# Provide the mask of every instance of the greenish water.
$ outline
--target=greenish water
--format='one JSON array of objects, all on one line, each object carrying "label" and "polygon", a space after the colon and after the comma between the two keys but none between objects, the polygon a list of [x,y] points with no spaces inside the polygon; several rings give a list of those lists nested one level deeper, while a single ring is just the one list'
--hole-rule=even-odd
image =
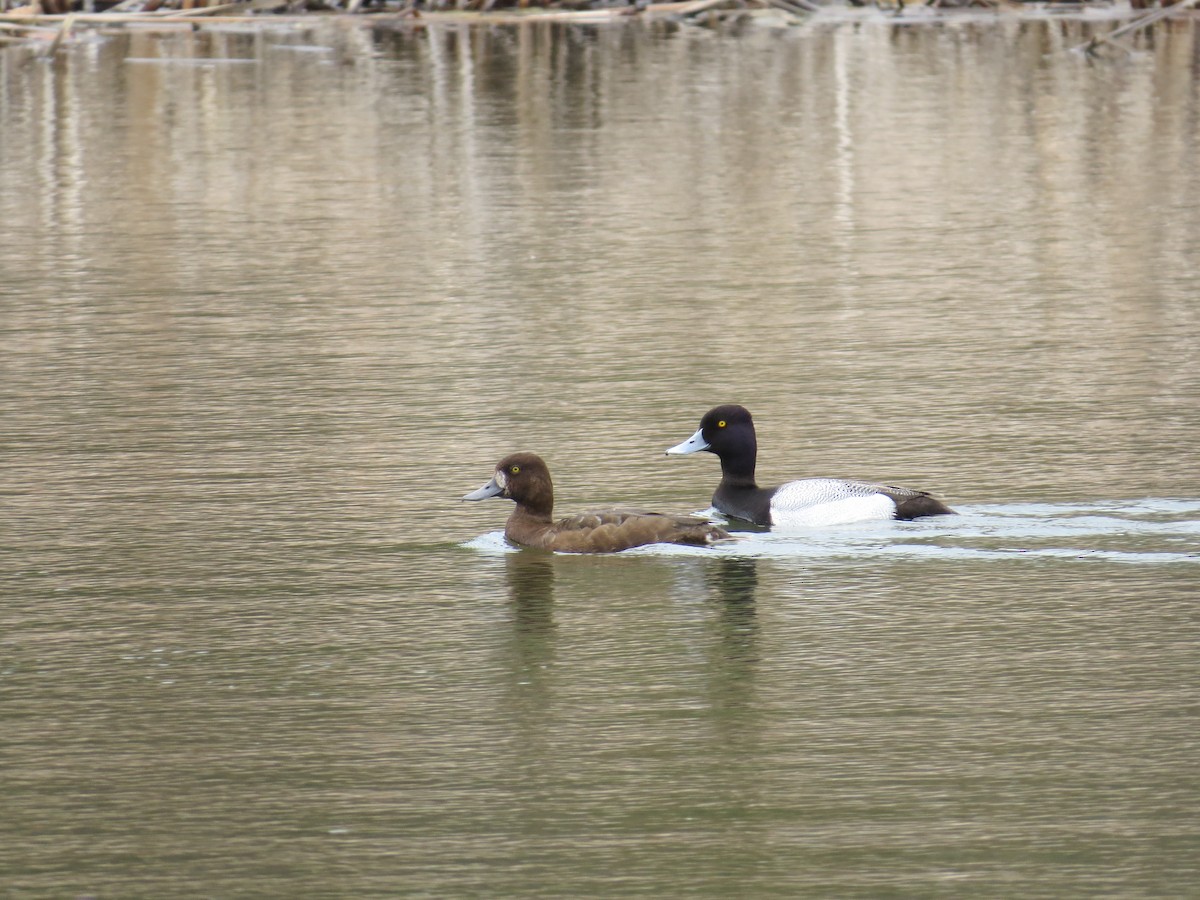
[{"label": "greenish water", "polygon": [[[324,896],[1189,897],[1200,877],[1197,732],[1200,372],[1200,169],[1195,22],[1162,26],[1137,56],[1097,66],[1066,51],[1087,34],[1079,22],[961,20],[942,26],[893,28],[882,18],[858,24],[726,35],[671,28],[399,30],[334,27],[103,36],[47,63],[13,47],[0,52],[0,887],[3,897]],[[516,552],[502,542],[507,502],[458,503],[511,450],[535,450],[550,462],[560,512],[617,504],[704,511],[719,474],[712,457],[664,458],[716,402],[743,402],[756,414],[763,481],[819,474],[879,479],[935,491],[960,517],[779,533],[751,532],[716,550],[654,547],[603,558]]]}]

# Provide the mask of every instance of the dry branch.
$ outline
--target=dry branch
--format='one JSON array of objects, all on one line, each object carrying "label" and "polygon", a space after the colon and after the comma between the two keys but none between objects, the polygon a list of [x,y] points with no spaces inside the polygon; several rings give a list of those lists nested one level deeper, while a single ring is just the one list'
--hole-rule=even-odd
[{"label": "dry branch", "polygon": [[1197,4],[1200,0],[1183,0],[1181,2],[1154,10],[1105,35],[1095,35],[1089,41],[1070,49],[1093,54],[1101,44],[1110,44],[1128,53],[1132,53],[1134,49],[1116,39],[1146,27],[1160,20],[1189,9]]}]

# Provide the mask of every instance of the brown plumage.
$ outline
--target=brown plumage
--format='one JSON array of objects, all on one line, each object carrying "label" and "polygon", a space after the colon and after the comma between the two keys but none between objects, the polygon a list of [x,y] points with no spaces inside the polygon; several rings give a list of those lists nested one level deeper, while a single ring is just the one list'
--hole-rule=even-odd
[{"label": "brown plumage", "polygon": [[517,453],[506,457],[497,464],[492,480],[478,490],[464,496],[463,500],[478,500],[499,496],[514,500],[516,505],[505,526],[505,536],[513,543],[525,547],[577,553],[609,553],[654,543],[706,545],[718,540],[732,539],[727,532],[702,517],[679,516],[632,510],[610,510],[590,512],[557,520],[553,520],[553,486],[548,467],[540,457],[531,453]]}]

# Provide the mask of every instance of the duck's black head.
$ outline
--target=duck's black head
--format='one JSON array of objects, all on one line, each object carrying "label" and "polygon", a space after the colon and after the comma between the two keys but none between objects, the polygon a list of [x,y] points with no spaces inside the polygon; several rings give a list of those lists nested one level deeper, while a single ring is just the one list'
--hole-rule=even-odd
[{"label": "duck's black head", "polygon": [[522,452],[509,455],[497,463],[493,477],[486,485],[464,496],[462,500],[480,500],[496,496],[508,498],[536,513],[550,514],[553,507],[553,485],[547,465],[537,454]]},{"label": "duck's black head", "polygon": [[667,455],[684,455],[700,451],[712,452],[721,459],[723,471],[727,474],[753,478],[757,449],[756,436],[751,413],[744,407],[733,403],[714,407],[701,418],[699,430],[688,440],[667,450]]}]

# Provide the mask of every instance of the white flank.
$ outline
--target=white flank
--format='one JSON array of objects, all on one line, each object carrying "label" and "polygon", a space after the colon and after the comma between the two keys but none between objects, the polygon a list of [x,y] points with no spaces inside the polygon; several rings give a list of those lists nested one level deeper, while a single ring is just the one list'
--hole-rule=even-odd
[{"label": "white flank", "polygon": [[871,486],[832,479],[807,479],[784,484],[774,495],[771,502],[772,525],[795,527],[828,526],[855,522],[893,518],[897,507],[891,498],[872,489]]}]

